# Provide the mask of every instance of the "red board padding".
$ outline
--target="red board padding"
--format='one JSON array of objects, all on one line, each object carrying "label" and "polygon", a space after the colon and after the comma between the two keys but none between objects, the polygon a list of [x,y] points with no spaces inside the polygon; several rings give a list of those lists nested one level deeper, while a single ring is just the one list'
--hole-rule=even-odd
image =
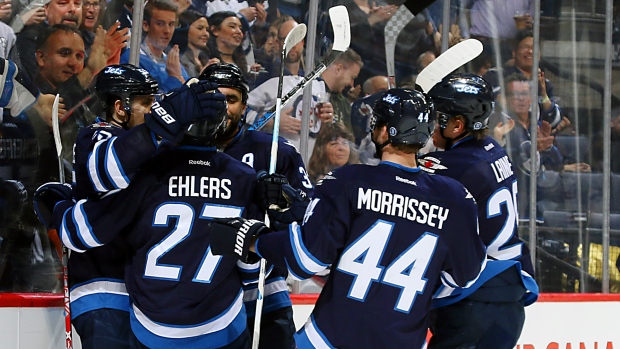
[{"label": "red board padding", "polygon": [[[538,302],[620,302],[620,294],[612,294],[580,293],[582,294],[574,293],[569,294],[567,293],[543,293],[538,297]],[[319,294],[295,294],[290,296],[294,305],[301,305],[314,304]]]},{"label": "red board padding", "polygon": [[63,294],[45,293],[0,293],[0,307],[63,307]]},{"label": "red board padding", "polygon": [[[0,293],[0,307],[63,307],[63,298],[62,294],[43,293]],[[537,301],[542,302],[620,302],[620,294],[582,294],[546,293],[542,293]],[[294,305],[311,305],[315,303],[319,294],[294,294],[290,296]]]}]

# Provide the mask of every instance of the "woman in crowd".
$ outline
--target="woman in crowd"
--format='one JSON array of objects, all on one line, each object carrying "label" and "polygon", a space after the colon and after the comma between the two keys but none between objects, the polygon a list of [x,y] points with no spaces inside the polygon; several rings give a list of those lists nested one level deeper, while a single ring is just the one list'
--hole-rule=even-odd
[{"label": "woman in crowd", "polygon": [[209,64],[219,62],[218,58],[209,59],[209,53],[207,49],[207,44],[210,38],[209,27],[209,23],[206,17],[197,11],[191,10],[187,10],[182,16],[189,25],[187,48],[181,58],[181,63],[185,68],[189,76],[194,77],[198,76],[203,69]]},{"label": "woman in crowd", "polygon": [[211,35],[208,44],[210,56],[217,58],[222,62],[235,64],[244,72],[248,71],[247,66],[247,62],[241,47],[244,36],[241,21],[233,11],[220,11],[213,14],[209,17],[208,22],[210,26]]},{"label": "woman in crowd", "polygon": [[309,176],[312,182],[315,183],[331,171],[346,164],[351,164],[360,163],[356,149],[352,148],[355,144],[353,134],[340,122],[333,122],[331,123],[323,123],[321,129],[318,134],[317,138],[308,167]]}]

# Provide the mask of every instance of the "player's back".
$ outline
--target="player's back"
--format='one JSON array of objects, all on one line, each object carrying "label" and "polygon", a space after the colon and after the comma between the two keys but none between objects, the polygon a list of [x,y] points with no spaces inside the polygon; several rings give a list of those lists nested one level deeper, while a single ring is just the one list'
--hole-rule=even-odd
[{"label": "player's back", "polygon": [[298,341],[299,348],[312,347],[363,348],[416,348],[422,346],[427,332],[427,317],[433,292],[443,281],[464,286],[478,275],[484,260],[484,248],[477,235],[476,208],[470,194],[457,182],[448,178],[430,175],[417,169],[407,168],[383,161],[376,167],[361,165],[346,166],[327,175],[317,186],[302,226],[304,246],[320,265],[331,265],[330,276],[318,300],[314,311]]},{"label": "player's back", "polygon": [[[255,174],[252,169],[222,153],[179,147],[162,153],[144,165],[143,171],[148,175],[137,177],[132,185],[145,186],[139,192],[142,196],[136,198],[140,203],[136,220],[127,238],[131,249],[135,251],[127,277],[127,286],[134,305],[132,315],[150,334],[140,341],[148,345],[157,339],[152,336],[177,337],[168,347],[197,343],[214,348],[229,343],[244,329],[246,320],[242,302],[241,277],[235,258],[214,256],[210,253],[208,231],[210,219],[218,217],[231,217],[252,214],[253,205],[249,205],[255,184]],[[181,340],[185,336],[188,342]]]},{"label": "player's back", "polygon": [[[480,284],[497,266],[497,275],[511,265],[507,263],[496,263],[495,260],[506,261],[520,261],[520,268],[525,272],[522,276],[532,287],[536,285],[533,280],[534,270],[528,249],[518,237],[517,225],[518,221],[517,191],[517,181],[513,165],[504,149],[489,136],[479,141],[470,136],[458,142],[447,151],[430,153],[421,158],[421,164],[425,170],[438,175],[446,176],[456,179],[466,187],[474,197],[478,205],[478,215],[481,238],[487,247],[487,253],[494,260],[485,271],[485,276],[480,279]],[[477,285],[470,289],[477,289]]]},{"label": "player's back", "polygon": [[[230,257],[214,256],[210,253],[208,230],[212,218],[256,215],[253,211],[258,209],[251,202],[257,176],[250,167],[212,148],[175,147],[159,154],[145,163],[136,177],[126,189],[96,201],[81,201],[65,213],[61,233],[64,242],[77,251],[113,241],[120,233],[125,237],[132,256],[124,278],[132,301],[131,317],[132,331],[141,342],[151,348],[193,347],[216,348],[229,344],[246,329],[246,317],[242,299],[242,272],[237,266],[237,259]],[[250,274],[249,279],[257,277]]]}]

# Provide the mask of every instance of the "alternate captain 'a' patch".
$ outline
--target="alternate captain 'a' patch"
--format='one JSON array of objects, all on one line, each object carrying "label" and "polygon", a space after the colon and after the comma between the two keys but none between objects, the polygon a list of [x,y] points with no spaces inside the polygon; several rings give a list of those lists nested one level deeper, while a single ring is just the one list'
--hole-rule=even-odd
[{"label": "alternate captain 'a' patch", "polygon": [[424,157],[424,158],[420,160],[420,168],[425,171],[430,173],[434,173],[438,170],[443,170],[447,169],[447,167],[443,165],[442,165],[440,160],[434,157]]}]

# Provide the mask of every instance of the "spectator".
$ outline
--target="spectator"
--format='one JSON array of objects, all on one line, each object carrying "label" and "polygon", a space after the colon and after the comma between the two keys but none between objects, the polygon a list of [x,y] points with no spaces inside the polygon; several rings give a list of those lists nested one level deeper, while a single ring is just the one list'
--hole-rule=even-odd
[{"label": "spectator", "polygon": [[82,17],[82,0],[52,0],[44,6],[46,20],[39,23],[28,26],[21,32],[16,41],[16,49],[12,55],[13,60],[18,66],[19,70],[25,72],[29,78],[33,79],[37,72],[37,62],[35,57],[37,37],[48,27],[58,24],[62,24],[77,28],[80,26]]},{"label": "spectator", "polygon": [[[209,30],[209,24],[207,18],[196,11],[188,10],[184,15],[189,25],[189,29],[187,35],[187,48],[181,58],[181,63],[190,77],[194,77],[198,76],[205,66],[209,64],[209,56],[208,51],[206,51],[208,41],[210,36]],[[211,62],[218,62],[217,58],[213,58]]]},{"label": "spectator", "polygon": [[432,51],[427,51],[419,55],[416,61],[416,66],[418,73],[420,72],[433,61],[436,59],[436,54]]},{"label": "spectator", "polygon": [[72,148],[77,135],[78,128],[93,122],[94,116],[85,105],[77,105],[91,94],[86,90],[93,78],[107,63],[109,56],[117,55],[122,45],[118,46],[111,51],[107,50],[104,44],[106,33],[101,29],[97,30],[97,35],[93,44],[90,57],[86,66],[84,61],[85,53],[84,42],[78,30],[72,26],[61,24],[48,27],[39,37],[36,44],[36,60],[39,69],[34,81],[42,93],[55,94],[60,94],[68,110],[77,107],[71,115],[61,123],[61,132],[63,144],[63,158],[70,164],[72,159]]},{"label": "spectator", "polygon": [[319,133],[311,156],[308,164],[308,174],[313,184],[314,184],[328,173],[346,164],[354,164],[359,163],[358,155],[354,147],[355,146],[353,134],[340,122],[334,122],[323,125]]},{"label": "spectator", "polygon": [[[483,77],[494,86],[494,92],[496,96],[500,93],[499,78],[497,74],[501,71],[505,79],[512,74],[519,74],[528,79],[532,79],[532,70],[534,61],[533,52],[533,32],[530,30],[520,30],[514,40],[514,46],[512,51],[512,55],[514,59],[514,65],[505,66],[502,70],[491,70]],[[542,110],[546,111],[557,110],[556,114],[546,120],[551,124],[552,128],[556,128],[562,120],[561,111],[555,103],[553,83],[545,78],[543,70],[538,69],[538,79],[539,83],[538,90],[539,100]]]},{"label": "spectator", "polygon": [[[273,107],[278,89],[279,77],[275,76],[263,83],[250,92],[248,102],[249,110],[247,122],[251,124],[256,121],[256,116],[261,116],[265,112]],[[331,102],[323,103],[317,108],[320,96],[324,98],[328,95],[326,91],[325,83],[314,80],[312,84],[313,98],[311,107],[310,124],[310,136],[315,138],[323,122],[331,122],[333,118],[333,108]],[[284,109],[281,115],[280,126],[281,135],[291,141],[295,146],[299,146],[301,126],[301,119],[303,103],[301,94],[293,96],[292,108]],[[284,62],[285,68],[282,91],[284,95],[302,80],[302,76],[292,73],[303,74],[300,61],[303,47],[303,43],[291,49]],[[278,36],[283,40],[298,22],[288,18],[281,26]],[[265,129],[273,129],[273,121],[269,121],[265,126]],[[309,149],[313,149],[314,138],[310,138]],[[276,50],[281,50],[280,39]]]},{"label": "spectator", "polygon": [[378,2],[367,0],[343,0],[342,4],[347,8],[349,15],[351,27],[351,43],[350,47],[362,57],[363,63],[359,74],[359,80],[358,85],[363,82],[368,78],[377,75],[384,75],[386,67],[384,29],[385,25],[398,8],[396,5],[389,5],[384,2]]},{"label": "spectator", "polygon": [[534,0],[517,0],[508,2],[495,0],[466,0],[461,4],[465,9],[469,9],[468,13],[469,27],[465,31],[469,33],[469,37],[479,39],[484,45],[488,53],[492,45],[492,39],[500,39],[500,54],[502,62],[496,62],[496,66],[509,58],[510,52],[510,41],[517,33],[517,28],[514,18],[515,15],[523,15],[529,22],[530,30],[532,23],[532,16],[534,13]]},{"label": "spectator", "polygon": [[[352,131],[355,138],[355,142],[358,146],[363,139],[369,136],[367,131],[369,118],[372,114],[372,110],[374,103],[378,100],[382,93],[388,89],[388,81],[387,76],[376,76],[369,78],[364,82],[362,90],[363,92],[363,97],[355,101],[351,106],[351,119]],[[374,155],[374,150],[371,151]]]},{"label": "spectator", "polygon": [[351,118],[350,120],[351,108],[346,96],[342,93],[346,87],[353,87],[355,80],[364,64],[358,53],[351,49],[347,49],[347,51],[337,59],[323,72],[322,77],[325,82],[327,92],[330,94],[330,101],[334,108],[334,121],[341,121],[352,132]]},{"label": "spectator", "polygon": [[91,32],[95,32],[96,28],[101,24],[102,20],[101,14],[105,11],[104,4],[99,0],[84,0],[82,8],[82,16],[83,20],[80,26],[80,30]]},{"label": "spectator", "polygon": [[388,88],[388,80],[387,76],[378,75],[368,78],[364,83],[362,89],[363,97],[374,94],[380,91],[386,91]]},{"label": "spectator", "polygon": [[[282,46],[286,37],[297,23],[290,15],[282,15],[273,21],[269,27],[269,36],[260,50],[254,54],[257,63],[264,67],[267,73],[259,75],[256,82],[256,87],[273,77],[279,76],[280,70]],[[284,64],[284,75],[296,75],[292,72],[298,73],[303,77],[303,68],[300,63],[301,58],[297,64],[289,61],[287,56],[288,64]],[[298,51],[298,45],[293,48]],[[281,28],[286,24],[285,29]],[[300,48],[303,50],[303,43]],[[299,54],[300,58],[302,54]]]},{"label": "spectator", "polygon": [[[167,0],[152,0],[147,3],[144,12],[143,30],[145,34],[144,40],[140,47],[140,67],[146,70],[157,80],[160,90],[165,93],[180,87],[189,77],[187,73],[180,62],[180,53],[177,44],[166,54],[164,51],[172,38],[177,22],[177,11],[178,7],[173,3]],[[128,63],[129,59],[129,49],[121,57],[121,63]]]},{"label": "spectator", "polygon": [[[531,159],[530,119],[531,115],[530,111],[532,102],[530,91],[530,81],[521,75],[515,74],[508,77],[505,82],[507,101],[507,114],[515,120],[515,126],[509,133],[507,151],[515,167],[517,178],[519,197],[519,207],[518,211],[522,217],[529,217],[529,179],[532,173],[542,178],[545,169],[559,171],[563,168],[562,157],[557,148],[553,145],[554,137],[551,133],[551,125],[543,118],[539,118],[538,134],[536,147],[537,151],[537,159]],[[542,208],[537,208],[537,218],[542,218]],[[541,194],[538,201],[543,199]]]},{"label": "spectator", "polygon": [[100,25],[101,21],[102,8],[105,3],[100,0],[84,0],[82,8],[82,16],[83,20],[80,26],[87,51],[87,56],[89,53],[89,49],[94,39],[95,35],[96,28]]},{"label": "spectator", "polygon": [[212,57],[218,58],[221,62],[228,63],[232,63],[238,66],[244,73],[248,72],[247,60],[241,47],[244,36],[244,32],[242,26],[241,21],[233,11],[222,11],[212,14],[208,19],[211,35],[208,44],[209,51]]}]

